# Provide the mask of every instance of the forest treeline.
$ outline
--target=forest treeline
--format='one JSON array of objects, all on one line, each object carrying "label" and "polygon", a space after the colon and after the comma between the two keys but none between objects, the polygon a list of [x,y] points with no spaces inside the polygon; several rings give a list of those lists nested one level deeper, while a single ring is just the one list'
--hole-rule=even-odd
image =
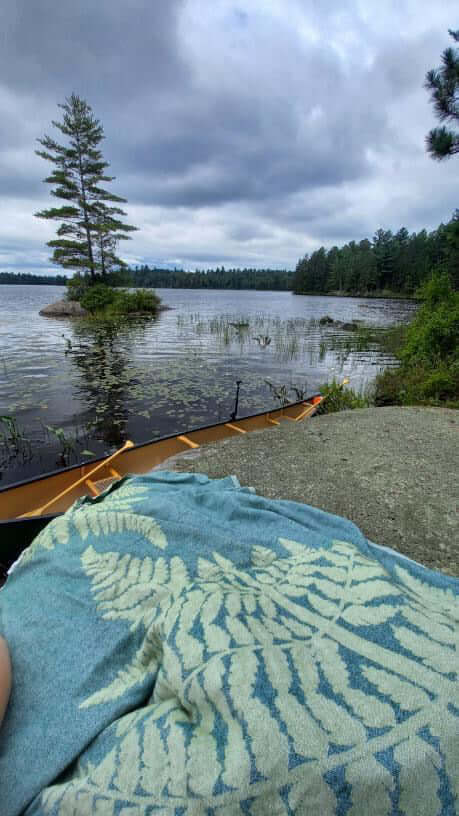
[{"label": "forest treeline", "polygon": [[410,234],[404,227],[394,234],[391,230],[378,229],[372,240],[351,241],[340,248],[335,246],[328,250],[323,247],[304,257],[298,262],[293,278],[292,289],[297,294],[318,293],[330,293],[356,295],[389,294],[413,295],[417,288],[437,270],[447,271],[455,288],[459,287],[459,209],[447,225],[442,224],[435,230],[429,233],[425,230]]},{"label": "forest treeline", "polygon": [[[430,232],[425,230],[410,234],[405,227],[394,233],[389,230],[378,229],[372,240],[351,241],[341,247],[321,248],[299,260],[295,271],[266,269],[218,267],[214,269],[189,271],[154,267],[145,264],[132,268],[124,267],[110,274],[110,285],[145,288],[242,289],[280,291],[293,290],[295,294],[392,295],[411,296],[436,271],[447,271],[454,289],[459,289],[459,209],[450,222]],[[63,275],[46,276],[23,273],[1,272],[0,283],[64,285],[68,279]]]},{"label": "forest treeline", "polygon": [[291,289],[293,278],[293,271],[281,270],[245,268],[241,269],[219,267],[215,269],[203,270],[198,269],[194,272],[189,272],[179,269],[160,269],[142,265],[129,270],[132,286],[162,288],[174,288],[243,289],[266,290],[287,290]]},{"label": "forest treeline", "polygon": [[[209,270],[197,270],[193,272],[189,272],[179,269],[164,269],[144,265],[133,268],[123,268],[108,275],[110,285],[146,288],[186,288],[276,290],[283,291],[291,289],[294,271],[263,269],[227,269],[223,267]],[[62,275],[50,276],[21,273],[0,273],[0,283],[65,285],[68,278]]]},{"label": "forest treeline", "polygon": [[68,277],[64,275],[38,275],[31,273],[22,273],[0,272],[0,284],[21,284],[66,285]]}]

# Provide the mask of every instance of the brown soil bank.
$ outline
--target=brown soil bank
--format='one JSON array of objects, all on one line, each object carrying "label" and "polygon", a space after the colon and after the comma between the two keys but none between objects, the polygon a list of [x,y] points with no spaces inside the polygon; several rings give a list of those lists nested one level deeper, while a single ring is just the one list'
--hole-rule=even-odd
[{"label": "brown soil bank", "polygon": [[459,452],[458,443],[459,413],[441,408],[386,407],[350,411],[317,417],[300,424],[285,422],[277,429],[252,433],[205,446],[195,456],[185,455],[163,466],[177,470],[203,472],[214,478],[234,473],[243,485],[252,485],[258,493],[270,498],[300,501],[354,521],[371,541],[397,550],[428,567],[459,577],[458,475],[459,471]]}]

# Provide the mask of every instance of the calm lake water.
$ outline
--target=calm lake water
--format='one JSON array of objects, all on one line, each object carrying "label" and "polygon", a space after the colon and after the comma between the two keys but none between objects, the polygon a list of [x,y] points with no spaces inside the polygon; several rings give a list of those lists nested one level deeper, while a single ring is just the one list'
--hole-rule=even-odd
[{"label": "calm lake water", "polygon": [[[383,368],[396,362],[381,349],[376,339],[368,345],[361,333],[349,332],[332,325],[320,326],[318,320],[326,314],[340,322],[361,321],[363,326],[382,331],[391,325],[411,320],[416,305],[408,301],[296,296],[286,292],[199,290],[157,290],[164,303],[173,308],[152,321],[136,320],[115,329],[105,324],[39,317],[39,309],[65,295],[62,287],[1,285],[0,294],[0,434],[0,486],[74,462],[113,451],[128,437],[138,442],[228,418],[233,410],[237,380],[242,380],[238,414],[242,416],[280,405],[274,391],[284,386],[310,395],[324,382],[348,376],[354,389],[363,391]],[[291,389],[288,400],[298,399]]]}]

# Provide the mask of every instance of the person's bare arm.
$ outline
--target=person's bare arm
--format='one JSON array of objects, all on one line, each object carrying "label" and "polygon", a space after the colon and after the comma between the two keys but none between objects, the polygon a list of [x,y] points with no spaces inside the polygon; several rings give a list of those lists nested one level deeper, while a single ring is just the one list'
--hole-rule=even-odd
[{"label": "person's bare arm", "polygon": [[11,663],[7,644],[4,638],[0,635],[0,727],[7,707],[11,689]]}]

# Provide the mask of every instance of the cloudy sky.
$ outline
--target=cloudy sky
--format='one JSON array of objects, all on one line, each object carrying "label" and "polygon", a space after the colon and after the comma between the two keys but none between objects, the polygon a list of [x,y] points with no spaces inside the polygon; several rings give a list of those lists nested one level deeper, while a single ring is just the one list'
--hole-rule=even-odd
[{"label": "cloudy sky", "polygon": [[0,18],[0,271],[60,271],[51,265],[46,241],[52,238],[57,225],[34,218],[33,212],[50,204],[49,187],[41,182],[50,167],[34,153],[37,136],[58,134],[49,123],[61,115],[56,105],[73,92],[85,97],[104,126],[103,150],[115,176],[114,191],[128,198],[128,221],[140,227],[131,242],[123,244],[123,257],[131,263],[174,264],[190,269],[219,265],[293,268],[300,256],[316,248],[372,236],[377,228],[433,229],[458,206],[459,161],[454,159],[440,165],[425,154],[424,137],[436,121],[423,84],[426,70],[439,64],[441,52],[451,42],[446,30],[458,27],[457,0],[239,0],[3,0]]}]

